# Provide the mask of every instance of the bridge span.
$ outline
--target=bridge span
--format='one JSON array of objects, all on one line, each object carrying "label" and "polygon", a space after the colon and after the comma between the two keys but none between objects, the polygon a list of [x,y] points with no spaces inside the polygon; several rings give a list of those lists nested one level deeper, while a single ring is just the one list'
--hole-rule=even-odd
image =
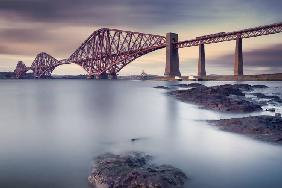
[{"label": "bridge span", "polygon": [[136,59],[151,52],[164,48],[166,48],[166,63],[164,75],[170,77],[181,76],[179,68],[179,58],[178,49],[195,46],[199,46],[198,75],[200,77],[206,76],[205,63],[205,45],[215,43],[234,40],[236,41],[236,45],[234,63],[234,75],[239,76],[243,75],[243,62],[242,39],[274,34],[282,32],[282,22],[269,25],[262,26],[231,32],[223,32],[197,37],[195,39],[182,41],[178,41],[178,34],[172,33],[167,33],[166,36],[147,34],[136,32],[118,30],[116,29],[102,28],[93,32],[81,45],[78,49],[73,52],[67,59],[62,60],[58,60],[48,54],[43,52],[37,55],[30,68],[28,67],[22,62],[18,62],[15,72],[17,78],[22,78],[30,69],[33,73],[35,78],[41,78],[51,76],[52,71],[60,65],[73,63],[77,64],[87,71],[89,78],[109,78],[107,77],[116,78],[118,72],[124,67]]}]

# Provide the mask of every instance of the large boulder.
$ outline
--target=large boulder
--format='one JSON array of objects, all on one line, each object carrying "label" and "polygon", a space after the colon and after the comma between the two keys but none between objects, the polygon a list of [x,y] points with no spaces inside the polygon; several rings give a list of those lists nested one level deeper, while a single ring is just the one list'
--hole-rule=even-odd
[{"label": "large boulder", "polygon": [[95,160],[92,171],[88,179],[91,185],[97,188],[181,188],[184,184],[188,177],[180,170],[169,165],[161,165],[159,166],[151,163],[152,157],[143,153],[134,152],[121,155],[110,154],[106,154],[98,156]]}]

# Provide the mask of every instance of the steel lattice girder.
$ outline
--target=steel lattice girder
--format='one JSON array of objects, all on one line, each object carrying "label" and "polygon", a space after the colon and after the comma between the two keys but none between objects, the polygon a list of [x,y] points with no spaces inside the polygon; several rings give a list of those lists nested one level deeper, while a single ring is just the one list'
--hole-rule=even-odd
[{"label": "steel lattice girder", "polygon": [[156,50],[165,47],[166,41],[165,37],[157,35],[146,34],[142,33],[135,32],[125,31],[114,29],[103,28],[94,32],[68,59],[69,62],[78,64],[84,68],[90,75],[99,75],[103,73],[114,74],[121,70],[124,66],[140,56]]},{"label": "steel lattice girder", "polygon": [[18,79],[22,77],[28,70],[30,70],[30,68],[29,68],[21,61],[20,60],[17,64],[16,69],[15,68],[14,72],[16,76],[17,79],[18,77]]},{"label": "steel lattice girder", "polygon": [[69,64],[69,62],[62,60],[60,61],[56,59],[50,55],[44,52],[42,52],[37,55],[31,66],[31,70],[33,70],[35,78],[40,78],[46,76],[51,76],[52,71],[58,66],[64,64]]},{"label": "steel lattice girder", "polygon": [[207,35],[203,37],[197,37],[196,39],[179,42],[180,43],[175,44],[177,48],[181,48],[188,47],[197,46],[201,44],[206,44],[217,43],[227,41],[235,40],[238,38],[245,38],[258,37],[258,36],[274,34],[282,32],[282,23],[277,23],[275,24],[274,24],[252,28],[242,30],[233,32],[223,33],[225,32],[215,34]]}]

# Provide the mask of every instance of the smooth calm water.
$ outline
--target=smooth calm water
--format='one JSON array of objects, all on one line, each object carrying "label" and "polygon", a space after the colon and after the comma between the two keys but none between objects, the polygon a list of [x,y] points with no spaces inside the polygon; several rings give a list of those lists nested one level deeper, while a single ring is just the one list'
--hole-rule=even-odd
[{"label": "smooth calm water", "polygon": [[[105,152],[143,151],[154,156],[154,162],[161,164],[171,164],[183,170],[192,179],[187,183],[187,187],[196,188],[204,187],[215,188],[249,187],[264,188],[268,187],[275,188],[282,188],[282,147],[257,141],[235,134],[220,131],[201,120],[234,117],[235,115],[221,113],[200,109],[193,105],[183,103],[167,96],[164,91],[152,88],[153,86],[169,84],[164,82],[118,81],[64,80],[1,80],[0,86],[0,188],[88,188],[87,178],[91,168],[92,160],[95,156]],[[282,95],[282,82],[269,82],[265,84],[273,87],[267,91]],[[143,138],[135,143],[130,142],[130,138]],[[218,82],[206,82],[207,85],[214,85]]]}]

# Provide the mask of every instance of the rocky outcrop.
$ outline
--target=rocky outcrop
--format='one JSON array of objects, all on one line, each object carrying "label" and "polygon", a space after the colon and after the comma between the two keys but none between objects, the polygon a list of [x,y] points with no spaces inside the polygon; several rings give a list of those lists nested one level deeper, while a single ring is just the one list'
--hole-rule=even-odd
[{"label": "rocky outcrop", "polygon": [[202,84],[198,83],[192,83],[188,84],[179,84],[171,85],[175,87],[186,88],[195,87],[204,86]]},{"label": "rocky outcrop", "polygon": [[264,85],[253,85],[252,88],[260,89],[264,89],[269,87],[265,85]]},{"label": "rocky outcrop", "polygon": [[273,102],[282,103],[282,99],[278,96],[270,95],[266,95],[262,93],[250,93],[253,95],[257,97],[258,98],[263,99],[267,99]]},{"label": "rocky outcrop", "polygon": [[213,120],[209,120],[210,123],[217,126],[218,127],[222,130],[241,134],[247,135],[260,140],[265,141],[281,144],[282,144],[282,118],[278,116],[249,116],[251,117],[235,118],[229,119]]},{"label": "rocky outcrop", "polygon": [[184,184],[187,179],[186,175],[178,169],[168,165],[164,165],[158,166],[151,163],[152,157],[143,153],[134,152],[122,155],[108,154],[101,155],[96,158],[91,174],[88,179],[91,185],[97,188],[181,188]]},{"label": "rocky outcrop", "polygon": [[171,89],[169,87],[163,86],[156,86],[153,88],[160,89]]},{"label": "rocky outcrop", "polygon": [[208,87],[203,85],[199,86],[186,90],[178,90],[169,92],[169,94],[174,96],[182,101],[196,104],[208,109],[211,109],[226,112],[241,112],[239,113],[247,112],[251,112],[263,110],[260,105],[250,101],[245,97],[245,93],[242,91],[248,91],[253,90],[253,86],[246,84],[236,84],[234,85],[226,84],[224,85]]}]

